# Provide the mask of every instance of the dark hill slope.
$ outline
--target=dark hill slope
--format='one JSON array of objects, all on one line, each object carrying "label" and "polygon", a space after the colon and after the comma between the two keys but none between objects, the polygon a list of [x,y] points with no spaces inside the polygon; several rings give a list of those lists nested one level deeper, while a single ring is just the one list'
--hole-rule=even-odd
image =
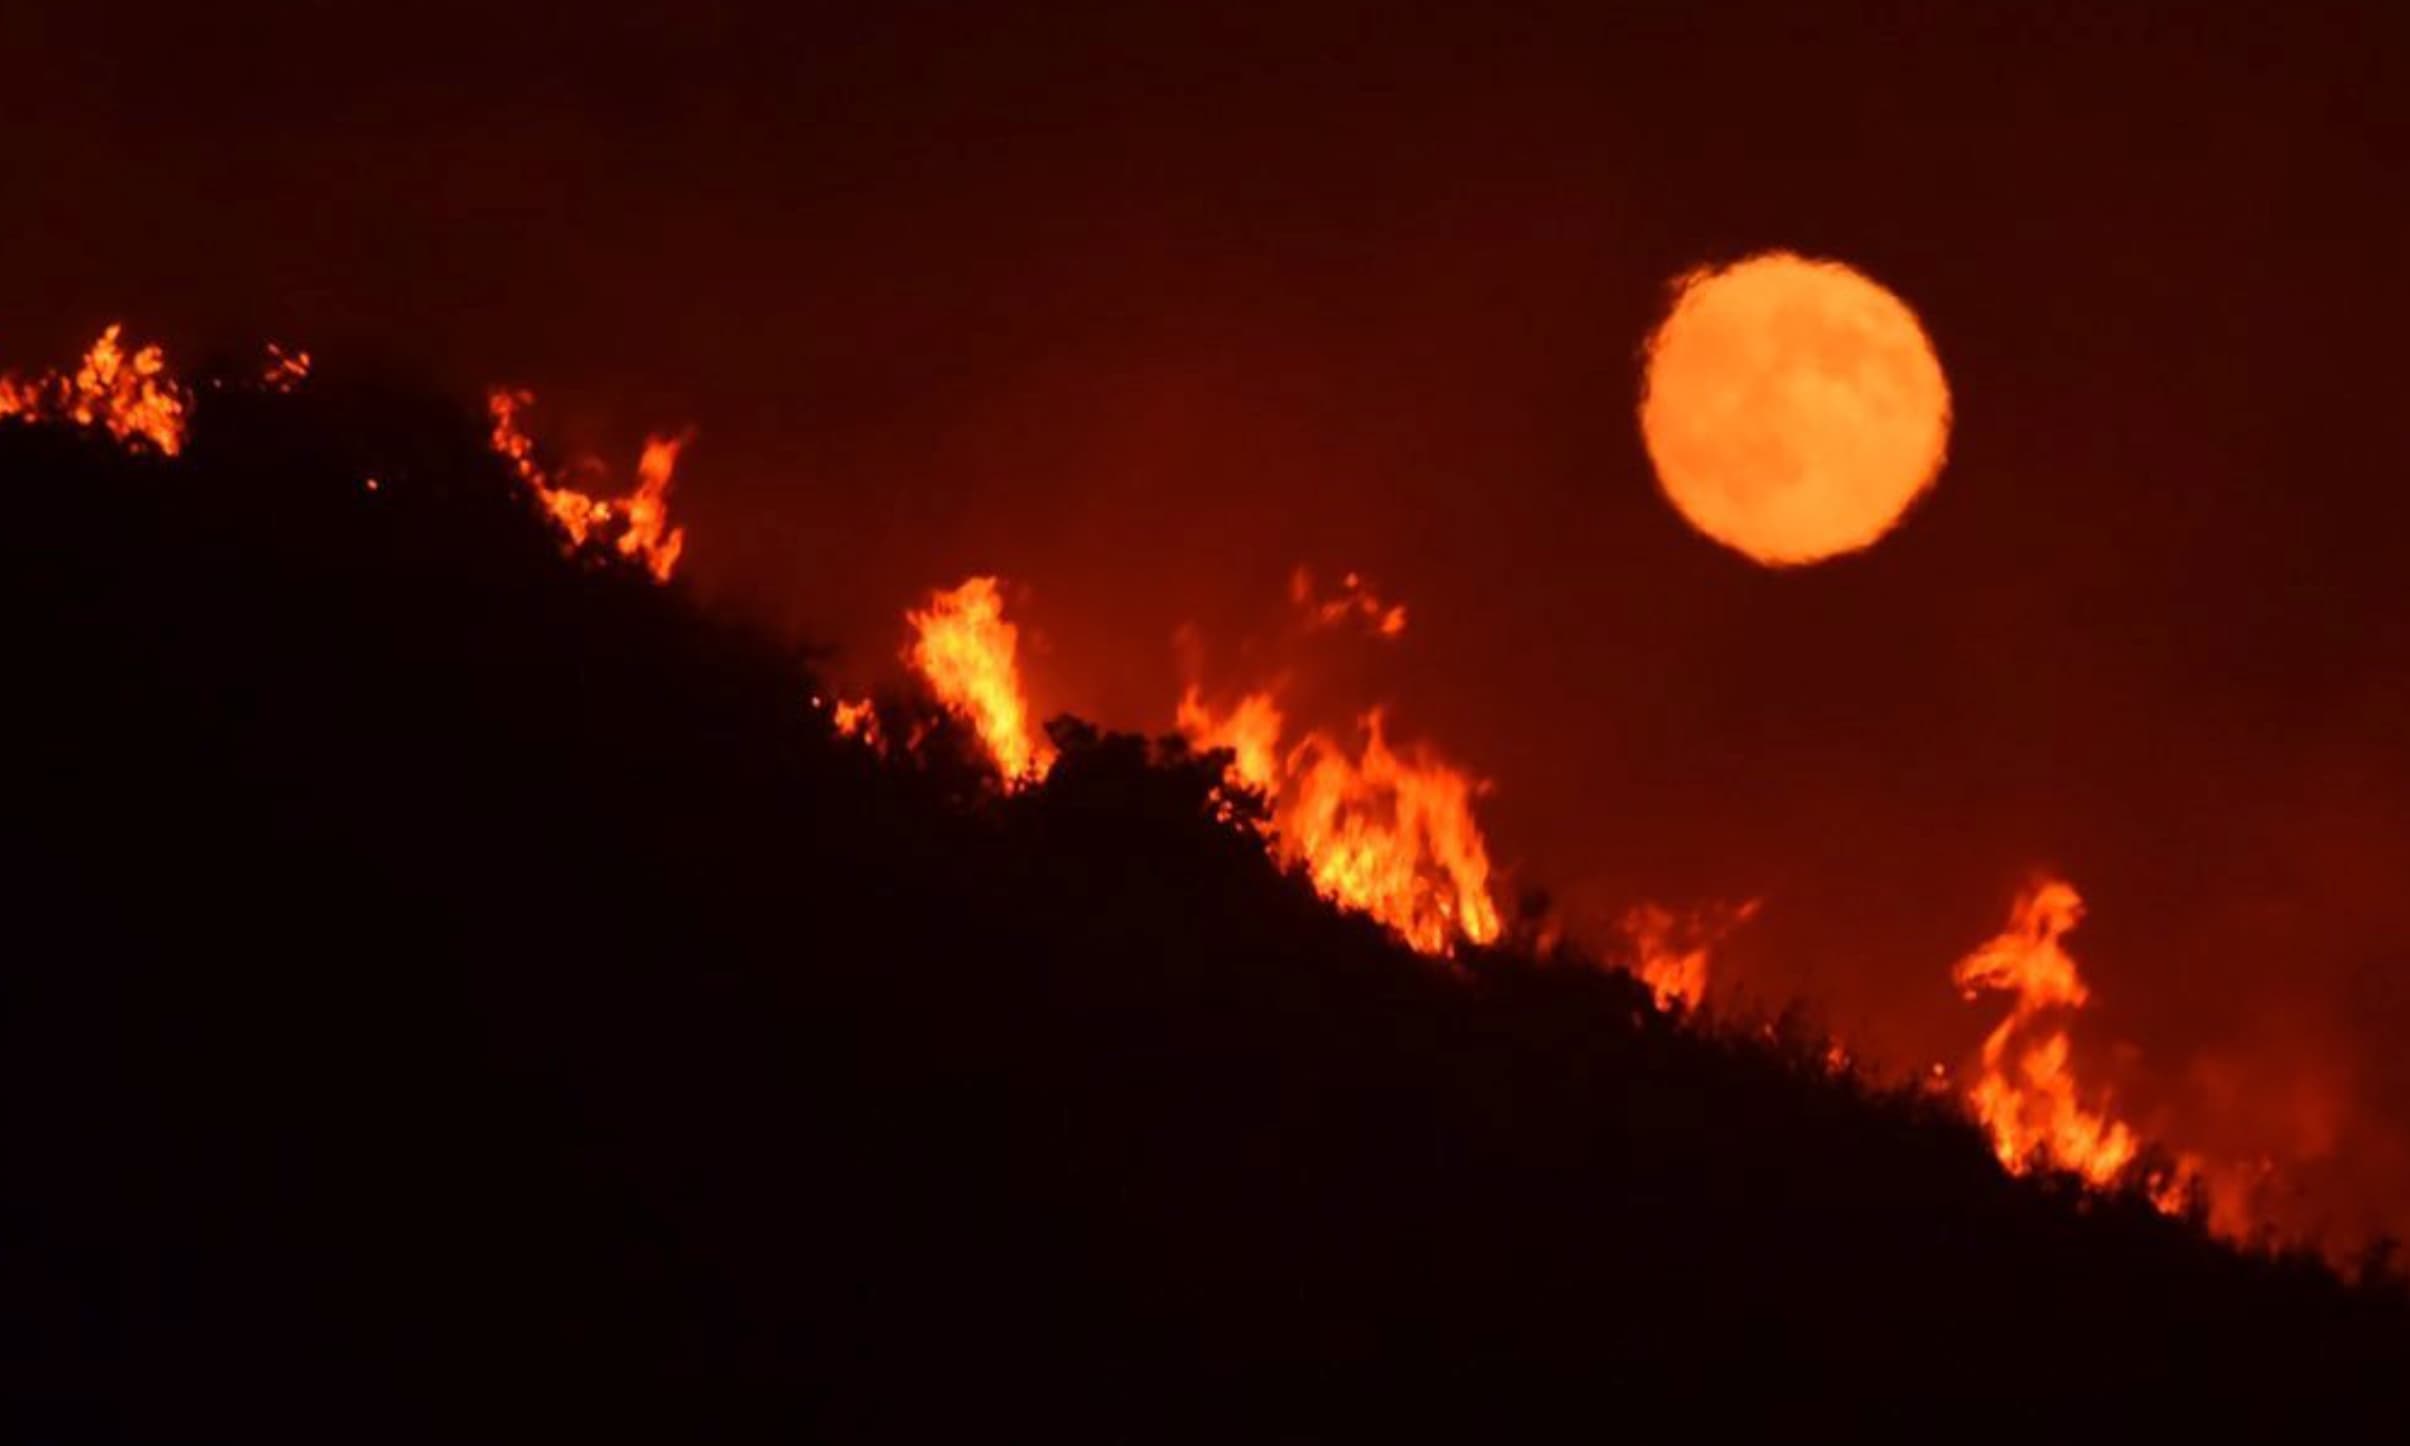
[{"label": "dark hill slope", "polygon": [[1619,975],[1486,954],[1446,972],[1326,907],[1210,814],[1206,763],[1072,725],[1046,787],[999,801],[940,736],[919,766],[880,766],[815,721],[809,667],[624,568],[569,562],[462,412],[330,374],[290,398],[207,395],[186,457],[138,458],[76,433],[0,425],[9,688],[8,959],[0,983],[0,1343],[12,1440],[358,1441],[1097,1436],[1128,1440],[1646,1434],[1662,1418],[1822,1437],[1888,1423],[1929,1436],[2031,1418],[2079,1436],[2128,1419],[2155,1429],[2400,1419],[2405,1314],[2395,1293],[2345,1288],[2310,1263],[2238,1258],[2140,1206],[2004,1179],[1972,1132],[1937,1109],[1823,1078],[1813,1051],[1705,1038],[1672,1027]]}]

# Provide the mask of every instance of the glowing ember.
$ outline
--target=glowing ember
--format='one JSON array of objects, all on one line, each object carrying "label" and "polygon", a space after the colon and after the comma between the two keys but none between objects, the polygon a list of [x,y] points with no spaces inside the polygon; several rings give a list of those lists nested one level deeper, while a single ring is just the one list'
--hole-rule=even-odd
[{"label": "glowing ember", "polygon": [[1317,597],[1311,572],[1302,565],[1293,570],[1290,581],[1291,600],[1300,610],[1310,627],[1332,627],[1355,620],[1379,636],[1393,638],[1403,634],[1408,623],[1405,605],[1385,603],[1356,572],[1345,573],[1340,591],[1327,599]]},{"label": "glowing ember", "polygon": [[311,354],[305,350],[288,351],[272,341],[267,347],[267,360],[262,370],[261,383],[273,392],[289,393],[310,374],[312,363]]},{"label": "glowing ember", "polygon": [[2113,1183],[2135,1159],[2140,1145],[2132,1129],[2106,1112],[2084,1107],[2070,1063],[2070,1039],[2064,1028],[2045,1028],[2036,1021],[2047,1011],[2081,1009],[2090,995],[2061,939],[2081,921],[2083,904],[2074,887],[2048,878],[2017,899],[2006,931],[1961,960],[1952,976],[1970,1000],[1985,989],[2015,994],[2015,1007],[1983,1042],[1980,1075],[1968,1088],[1968,1105],[1989,1133],[2002,1164],[2017,1174],[2039,1165],[2074,1172],[2097,1186]]},{"label": "glowing ember", "polygon": [[1660,1009],[1677,1005],[1694,1010],[1703,1002],[1708,982],[1710,951],[1734,929],[1756,915],[1762,901],[1752,900],[1734,909],[1710,909],[1683,916],[1654,903],[1643,903],[1626,912],[1621,925],[1634,947],[1634,973],[1652,990]]},{"label": "glowing ember", "polygon": [[1217,719],[1192,688],[1177,709],[1177,725],[1194,747],[1231,749],[1230,780],[1263,795],[1272,808],[1273,847],[1284,860],[1302,867],[1319,892],[1346,907],[1371,914],[1424,953],[1445,954],[1460,940],[1486,945],[1498,937],[1502,923],[1488,887],[1491,869],[1485,839],[1472,814],[1475,781],[1419,748],[1402,756],[1388,745],[1378,710],[1363,718],[1364,743],[1356,757],[1327,735],[1313,732],[1284,756],[1278,749],[1283,717],[1267,693],[1249,694],[1227,715]]},{"label": "glowing ember", "polygon": [[181,452],[190,398],[166,373],[163,351],[154,344],[127,355],[120,345],[121,326],[113,323],[104,330],[73,375],[54,372],[26,381],[0,374],[0,416],[103,428],[121,443],[143,441],[169,457]]},{"label": "glowing ember", "polygon": [[878,716],[871,700],[865,698],[858,700],[837,700],[831,711],[831,722],[838,736],[855,740],[875,751],[884,751],[884,740]]},{"label": "glowing ember", "polygon": [[950,591],[933,591],[928,608],[906,613],[915,635],[905,659],[924,677],[943,707],[971,724],[996,765],[1008,791],[1042,779],[1054,763],[1054,749],[1034,730],[1016,667],[1018,628],[1005,620],[996,578],[976,575]]},{"label": "glowing ember", "polygon": [[526,390],[495,388],[488,393],[488,408],[492,423],[490,438],[493,449],[507,460],[521,479],[541,489],[545,474],[534,458],[534,444],[519,422],[519,413],[534,402],[533,393]]},{"label": "glowing ember", "polygon": [[569,485],[565,476],[550,471],[538,460],[534,444],[520,423],[520,414],[535,400],[529,391],[497,388],[488,394],[492,447],[530,487],[566,535],[570,552],[575,552],[592,541],[608,541],[621,556],[640,561],[658,581],[668,582],[683,551],[684,529],[668,525],[667,498],[679,454],[689,437],[649,436],[639,459],[637,489],[625,497],[598,499],[589,492]]}]

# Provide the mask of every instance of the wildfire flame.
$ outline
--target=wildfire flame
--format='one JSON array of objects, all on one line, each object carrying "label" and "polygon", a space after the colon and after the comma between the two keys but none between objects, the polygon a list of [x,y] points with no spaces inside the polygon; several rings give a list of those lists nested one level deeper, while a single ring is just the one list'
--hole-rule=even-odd
[{"label": "wildfire flame", "polygon": [[667,582],[684,547],[684,530],[668,524],[667,495],[679,456],[689,438],[685,435],[666,437],[656,435],[648,438],[638,459],[639,488],[620,503],[626,525],[617,544],[623,556],[641,556],[658,580]]},{"label": "wildfire flame", "polygon": [[1753,899],[1733,909],[1709,909],[1684,915],[1654,903],[1641,903],[1625,913],[1621,925],[1634,947],[1634,972],[1651,990],[1659,1007],[1695,1009],[1703,1002],[1709,978],[1710,951],[1734,929],[1754,917],[1763,901]]},{"label": "wildfire flame", "polygon": [[1268,693],[1249,693],[1226,715],[1217,718],[1192,687],[1176,709],[1177,726],[1194,747],[1231,749],[1230,780],[1262,795],[1271,807],[1272,846],[1283,860],[1300,866],[1323,896],[1382,921],[1420,952],[1445,955],[1461,940],[1487,945],[1499,936],[1502,924],[1489,887],[1491,869],[1486,842],[1471,810],[1478,784],[1420,747],[1402,755],[1389,746],[1378,709],[1362,718],[1363,746],[1354,757],[1326,733],[1311,733],[1284,755],[1279,748],[1283,717]]},{"label": "wildfire flame", "polygon": [[1215,719],[1194,685],[1186,691],[1176,710],[1176,727],[1198,749],[1228,749],[1234,754],[1228,777],[1272,801],[1278,792],[1282,763],[1277,747],[1285,720],[1269,693],[1247,693],[1227,717]]},{"label": "wildfire flame", "polygon": [[531,391],[497,388],[488,394],[492,447],[530,487],[566,535],[569,550],[575,552],[593,540],[609,539],[619,554],[641,562],[658,582],[669,582],[684,547],[684,529],[668,524],[667,499],[679,454],[690,436],[649,436],[638,461],[638,488],[621,498],[600,498],[568,484],[567,478],[544,467],[519,417],[535,400]]},{"label": "wildfire flame", "polygon": [[991,576],[973,576],[954,589],[934,591],[926,608],[906,612],[915,636],[905,655],[945,708],[972,725],[1009,791],[1042,780],[1054,763],[1054,748],[1034,729],[1017,670],[1018,627],[1004,619],[998,580]]},{"label": "wildfire flame", "polygon": [[0,416],[103,428],[121,443],[145,442],[167,456],[177,455],[183,448],[190,396],[167,374],[164,353],[158,345],[147,345],[128,355],[121,345],[122,326],[112,323],[102,332],[73,374],[51,372],[27,381],[0,374]]},{"label": "wildfire flame", "polygon": [[1952,978],[1971,1001],[1984,990],[2014,993],[2016,1005],[1983,1042],[1980,1073],[1967,1090],[1968,1105],[1989,1133],[2000,1161],[2014,1174],[2040,1165],[2070,1171],[2099,1187],[2114,1183],[2136,1159],[2140,1144],[2133,1130],[2106,1110],[2085,1107],[2070,1063],[2071,1041],[2064,1027],[2046,1027],[2038,1021],[2048,1012],[2080,1010],[2091,996],[2062,940],[2083,918],[2082,899],[2066,881],[2044,878],[2017,898],[2006,930],[1956,964]]},{"label": "wildfire flame", "polygon": [[831,721],[838,736],[856,740],[876,751],[883,751],[883,737],[877,713],[870,699],[838,700],[831,709]]},{"label": "wildfire flame", "polygon": [[[1463,942],[1484,946],[1501,936],[1487,845],[1472,808],[1484,785],[1422,747],[1392,748],[1380,709],[1362,715],[1357,748],[1318,730],[1283,748],[1288,721],[1270,690],[1250,692],[1218,715],[1192,686],[1177,704],[1176,726],[1195,748],[1229,750],[1228,782],[1265,800],[1266,846],[1334,903],[1377,919],[1422,953],[1445,956]],[[2083,899],[2068,881],[2042,877],[2016,899],[2004,930],[1956,963],[1951,978],[1970,1001],[1989,991],[2013,995],[2011,1010],[1988,1034],[1963,1099],[2010,1174],[2059,1169],[2101,1188],[2134,1181],[2145,1154],[2139,1133],[2078,1078],[2066,1017],[2088,1006],[2091,994],[2063,941],[2083,920]],[[1036,728],[1017,670],[1018,629],[1005,619],[998,579],[976,575],[905,614],[914,635],[905,655],[944,707],[973,728],[1010,791],[1044,779],[1056,753]],[[491,444],[561,529],[569,551],[606,546],[667,583],[683,553],[684,529],[670,524],[667,498],[687,435],[647,437],[629,493],[607,497],[569,483],[600,467],[550,468],[521,422],[533,393],[497,388],[488,394]],[[0,418],[104,430],[121,445],[181,454],[193,403],[155,343],[127,351],[121,324],[108,325],[72,372],[0,373]],[[1760,909],[1753,901],[1684,914],[1647,902],[1624,914],[1635,971],[1662,1007],[1698,1008],[1707,994],[1712,950]],[[2149,1201],[2172,1214],[2205,1202],[2210,1229],[2236,1239],[2251,1233],[2276,1162],[2222,1163],[2188,1152],[2169,1156],[2138,1180]],[[1383,640],[1401,636],[1408,614],[1352,571],[1325,597],[1302,565],[1290,575],[1290,597],[1305,630],[1355,627]],[[884,755],[888,746],[875,705],[866,698],[830,704],[833,731]],[[311,353],[270,343],[257,385],[289,393],[312,373]],[[1936,1096],[1956,1092],[1949,1069],[1935,1062],[1920,1083]],[[1821,1056],[1829,1072],[1849,1073],[1855,1061],[1837,1040]],[[922,741],[917,724],[900,746],[909,751]]]},{"label": "wildfire flame", "polygon": [[1457,935],[1482,945],[1497,939],[1501,923],[1488,887],[1490,867],[1485,840],[1472,815],[1473,781],[1419,749],[1402,758],[1387,746],[1379,709],[1364,717],[1365,740],[1360,756],[1352,762],[1337,744],[1320,734],[1310,736],[1291,756],[1292,789],[1281,815],[1283,836],[1294,840],[1317,887],[1330,898],[1383,919],[1422,952],[1443,953]]}]

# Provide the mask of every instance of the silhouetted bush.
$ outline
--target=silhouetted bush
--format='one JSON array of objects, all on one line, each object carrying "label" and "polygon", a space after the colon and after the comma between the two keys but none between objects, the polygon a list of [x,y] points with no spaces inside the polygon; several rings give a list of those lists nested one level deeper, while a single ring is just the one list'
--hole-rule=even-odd
[{"label": "silhouetted bush", "polygon": [[1653,1421],[1812,1435],[2140,1425],[2157,1432],[2400,1420],[2405,1313],[2399,1288],[2348,1288],[2312,1261],[2236,1255],[2138,1201],[2006,1177],[1946,1104],[1833,1076],[1799,1028],[1768,1044],[1675,1026],[1623,975],[1522,946],[1435,964],[1323,903],[1224,818],[1217,759],[1063,720],[1047,785],[1004,797],[925,702],[889,701],[935,725],[909,764],[830,737],[805,656],[699,614],[683,593],[606,559],[571,558],[457,407],[328,369],[292,397],[207,396],[186,457],[164,462],[70,432],[0,425],[0,484],[9,500],[10,953],[0,1017],[8,1153],[0,1203],[0,1302],[15,1440],[1045,1437],[1284,1439],[1650,1434]]}]

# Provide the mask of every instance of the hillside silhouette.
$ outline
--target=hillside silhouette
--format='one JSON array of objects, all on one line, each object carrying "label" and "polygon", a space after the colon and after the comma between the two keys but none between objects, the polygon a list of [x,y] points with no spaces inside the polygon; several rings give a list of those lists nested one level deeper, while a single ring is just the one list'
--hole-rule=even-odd
[{"label": "hillside silhouette", "polygon": [[702,612],[631,563],[563,551],[469,409],[387,378],[326,369],[292,396],[205,393],[183,456],[165,460],[71,429],[0,424],[13,731],[0,1276],[9,1439],[192,1441],[1603,1438],[1741,1427],[1791,1437],[2002,1430],[2332,1430],[2402,1418],[2410,1314],[2391,1279],[2347,1284],[2309,1257],[2237,1253],[2142,1202],[2004,1174],[1951,1106],[1829,1075],[1817,1040],[1686,1028],[1621,973],[1516,946],[1435,963],[1327,904],[1218,815],[1219,758],[1062,719],[1046,783],[1003,797],[941,720],[913,759],[887,762],[830,734],[808,657]]}]

